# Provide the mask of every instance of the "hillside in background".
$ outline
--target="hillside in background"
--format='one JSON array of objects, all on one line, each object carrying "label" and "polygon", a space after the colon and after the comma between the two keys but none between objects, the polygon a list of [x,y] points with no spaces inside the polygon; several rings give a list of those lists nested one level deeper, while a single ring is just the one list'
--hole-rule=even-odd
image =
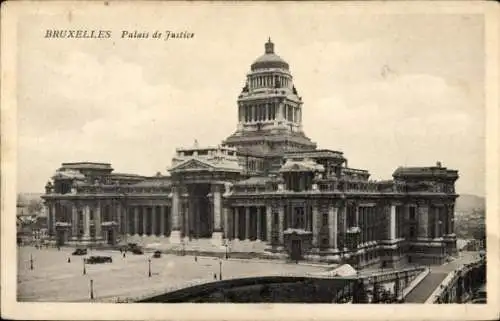
[{"label": "hillside in background", "polygon": [[474,211],[475,210],[484,211],[486,206],[485,199],[484,197],[476,196],[478,195],[464,194],[460,194],[456,201],[455,207],[455,211],[461,213],[470,213]]}]

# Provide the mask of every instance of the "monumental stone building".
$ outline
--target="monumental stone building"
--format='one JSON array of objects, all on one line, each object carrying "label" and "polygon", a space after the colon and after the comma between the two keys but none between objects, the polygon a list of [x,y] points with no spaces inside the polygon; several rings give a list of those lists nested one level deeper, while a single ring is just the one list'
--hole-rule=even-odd
[{"label": "monumental stone building", "polygon": [[459,172],[442,167],[439,161],[435,167],[398,167],[391,180],[372,181],[368,171],[349,167],[343,152],[318,148],[306,135],[302,126],[303,102],[294,84],[288,63],[275,53],[274,44],[269,40],[265,45],[265,53],[252,63],[243,88],[237,100],[238,117],[236,131],[219,145],[211,147],[195,146],[177,149],[167,176],[159,174],[153,177],[115,173],[110,164],[89,162],[63,163],[45,187],[46,193],[43,197],[47,208],[49,233],[53,241],[62,244],[119,243],[132,236],[155,236],[166,244],[174,245],[187,240],[207,239],[218,247],[224,242],[264,242],[268,253],[284,253],[294,260],[304,259],[334,262],[347,262],[359,267],[377,264],[392,266],[401,262],[440,263],[457,250],[453,224],[456,194],[454,187]]}]

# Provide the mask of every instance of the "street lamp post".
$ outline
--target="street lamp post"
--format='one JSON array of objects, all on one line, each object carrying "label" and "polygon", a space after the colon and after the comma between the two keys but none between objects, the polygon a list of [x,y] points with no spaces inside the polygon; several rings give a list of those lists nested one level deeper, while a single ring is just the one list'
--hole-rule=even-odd
[{"label": "street lamp post", "polygon": [[229,240],[227,239],[226,239],[224,244],[225,248],[225,258],[227,261],[228,257],[228,249],[229,243],[228,245]]},{"label": "street lamp post", "polygon": [[83,258],[83,275],[86,275],[86,269],[85,258]]},{"label": "street lamp post", "polygon": [[219,280],[222,280],[222,259],[220,259],[219,262],[220,269],[219,272]]},{"label": "street lamp post", "polygon": [[151,277],[152,273],[151,275],[151,260],[152,259],[148,258],[148,277]]},{"label": "street lamp post", "polygon": [[93,280],[91,278],[90,283],[90,299],[94,300],[92,299],[94,299],[93,284]]}]

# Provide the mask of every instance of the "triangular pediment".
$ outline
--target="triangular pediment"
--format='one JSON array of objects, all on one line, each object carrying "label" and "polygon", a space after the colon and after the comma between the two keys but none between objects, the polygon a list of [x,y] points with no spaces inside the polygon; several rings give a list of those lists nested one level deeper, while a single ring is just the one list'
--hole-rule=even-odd
[{"label": "triangular pediment", "polygon": [[185,171],[183,170],[190,171],[198,171],[209,170],[214,169],[214,166],[206,162],[196,159],[190,159],[170,169],[170,171]]}]

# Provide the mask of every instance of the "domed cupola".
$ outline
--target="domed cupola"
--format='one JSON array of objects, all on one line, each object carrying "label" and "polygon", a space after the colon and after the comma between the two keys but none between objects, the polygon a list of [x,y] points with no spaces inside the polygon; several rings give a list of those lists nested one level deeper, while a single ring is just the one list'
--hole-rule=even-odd
[{"label": "domed cupola", "polygon": [[264,69],[275,68],[288,70],[290,65],[280,57],[274,53],[274,43],[269,39],[265,46],[265,54],[261,56],[252,63],[251,68],[252,72],[258,69]]}]

